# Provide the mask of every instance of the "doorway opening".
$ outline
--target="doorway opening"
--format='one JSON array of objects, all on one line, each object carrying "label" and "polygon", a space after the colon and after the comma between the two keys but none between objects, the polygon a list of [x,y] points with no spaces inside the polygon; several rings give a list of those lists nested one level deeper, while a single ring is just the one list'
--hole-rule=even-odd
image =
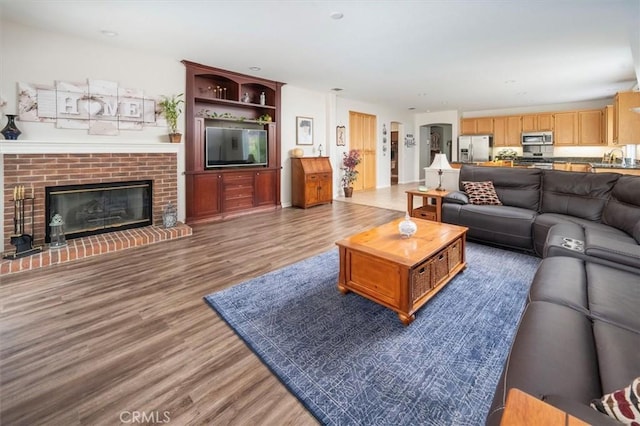
[{"label": "doorway opening", "polygon": [[452,125],[449,123],[433,123],[420,126],[420,136],[419,175],[421,180],[425,179],[424,168],[429,167],[437,153],[444,153],[448,161],[452,162]]},{"label": "doorway opening", "polygon": [[399,128],[401,123],[392,121],[390,124],[390,181],[391,185],[397,185],[399,180],[400,163],[399,160],[399,148],[398,144],[399,138]]}]

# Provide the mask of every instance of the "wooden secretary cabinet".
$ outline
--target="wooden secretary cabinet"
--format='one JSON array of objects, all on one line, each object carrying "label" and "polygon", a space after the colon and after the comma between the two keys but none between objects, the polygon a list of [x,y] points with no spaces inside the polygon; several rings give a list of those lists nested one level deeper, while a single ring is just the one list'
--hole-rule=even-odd
[{"label": "wooden secretary cabinet", "polygon": [[291,158],[292,178],[292,206],[306,208],[320,204],[328,203],[332,203],[333,197],[333,191],[332,187],[333,179],[332,168],[328,157],[309,157],[305,158]]}]

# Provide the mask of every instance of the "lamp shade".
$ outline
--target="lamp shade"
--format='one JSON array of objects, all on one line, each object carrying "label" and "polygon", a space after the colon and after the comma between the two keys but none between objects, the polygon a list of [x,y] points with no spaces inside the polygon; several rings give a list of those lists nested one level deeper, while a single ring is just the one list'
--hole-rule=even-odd
[{"label": "lamp shade", "polygon": [[434,160],[433,161],[429,168],[432,169],[444,170],[448,169],[452,169],[452,168],[447,160],[446,154],[435,154]]}]

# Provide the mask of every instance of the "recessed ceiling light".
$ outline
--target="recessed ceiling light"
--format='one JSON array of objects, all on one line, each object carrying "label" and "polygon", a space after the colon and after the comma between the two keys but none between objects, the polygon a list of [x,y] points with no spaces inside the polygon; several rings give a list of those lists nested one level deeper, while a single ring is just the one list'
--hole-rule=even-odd
[{"label": "recessed ceiling light", "polygon": [[102,34],[109,37],[114,37],[118,35],[118,33],[114,31],[108,30],[101,30],[101,34]]},{"label": "recessed ceiling light", "polygon": [[261,69],[261,67],[256,66],[252,66],[248,68],[252,71],[260,71]]},{"label": "recessed ceiling light", "polygon": [[417,108],[413,107],[409,107],[408,110],[414,110]]},{"label": "recessed ceiling light", "polygon": [[343,13],[339,12],[335,11],[337,12],[332,12],[330,15],[331,18],[335,20],[339,20],[343,18]]},{"label": "recessed ceiling light", "polygon": [[332,88],[331,91],[338,92],[343,91],[341,90],[345,90],[344,89],[336,87],[337,88]]}]

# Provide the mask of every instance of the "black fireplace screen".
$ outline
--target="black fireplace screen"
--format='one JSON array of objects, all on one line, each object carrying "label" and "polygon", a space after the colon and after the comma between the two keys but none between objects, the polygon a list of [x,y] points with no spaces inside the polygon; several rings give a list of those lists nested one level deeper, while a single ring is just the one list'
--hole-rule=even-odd
[{"label": "black fireplace screen", "polygon": [[46,223],[45,242],[50,243],[50,228],[49,224],[54,215],[60,214],[64,223],[64,232],[67,239],[77,238],[101,233],[152,225],[152,180],[118,182],[46,187],[45,209],[46,213]]}]

